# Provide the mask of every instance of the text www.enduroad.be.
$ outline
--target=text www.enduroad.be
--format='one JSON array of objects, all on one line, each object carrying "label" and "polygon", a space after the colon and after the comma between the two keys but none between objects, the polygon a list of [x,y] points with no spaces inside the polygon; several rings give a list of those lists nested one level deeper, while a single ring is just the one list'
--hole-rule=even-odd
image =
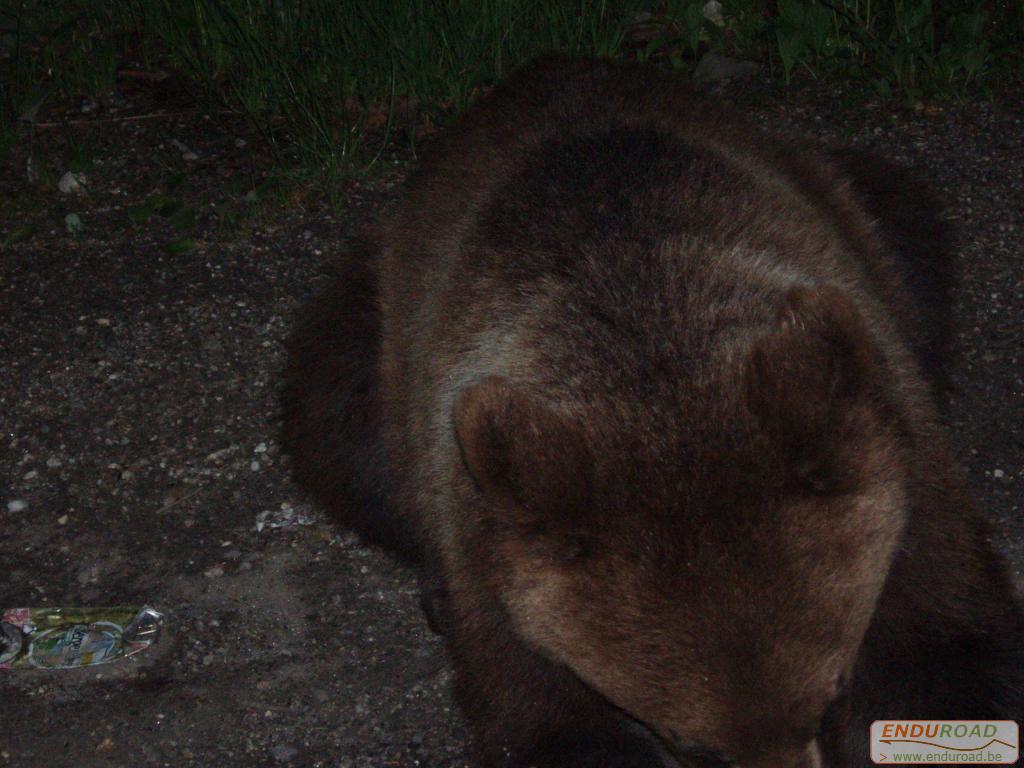
[{"label": "text www.enduroad.be", "polygon": [[893,758],[894,762],[917,762],[934,763],[938,762],[961,763],[977,762],[988,763],[998,763],[1006,759],[1003,753],[987,751],[973,753],[965,752],[961,753],[945,752],[937,753],[923,752],[901,753],[894,753]]}]

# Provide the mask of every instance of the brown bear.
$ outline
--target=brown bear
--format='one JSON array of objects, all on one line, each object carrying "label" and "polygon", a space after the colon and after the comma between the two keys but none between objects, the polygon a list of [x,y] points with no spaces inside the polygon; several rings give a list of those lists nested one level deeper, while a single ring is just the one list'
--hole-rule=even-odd
[{"label": "brown bear", "polygon": [[747,768],[866,766],[870,721],[888,718],[1018,718],[1024,711],[1024,615],[942,435],[935,403],[947,330],[952,238],[934,202],[903,170],[867,156],[767,134],[668,73],[600,61],[551,58],[529,65],[487,96],[438,142],[411,180],[401,208],[343,260],[337,276],[307,310],[292,340],[284,394],[285,436],[298,480],[349,527],[420,567],[430,619],[446,638],[456,673],[456,690],[483,765],[602,768],[739,765]]}]

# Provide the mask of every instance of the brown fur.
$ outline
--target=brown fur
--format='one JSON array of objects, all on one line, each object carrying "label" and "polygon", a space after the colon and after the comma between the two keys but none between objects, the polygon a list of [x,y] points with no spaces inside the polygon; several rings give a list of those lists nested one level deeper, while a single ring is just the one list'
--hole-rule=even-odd
[{"label": "brown fur", "polygon": [[946,335],[936,320],[949,292],[948,237],[934,208],[899,203],[917,192],[901,170],[898,186],[857,174],[885,164],[853,162],[843,151],[767,136],[674,78],[649,69],[553,58],[528,67],[481,102],[435,148],[409,185],[406,200],[371,252],[316,303],[294,339],[286,393],[286,435],[300,477],[353,528],[420,561],[434,625],[445,632],[457,673],[457,691],[485,765],[594,766],[744,765],[800,768],[866,765],[867,724],[880,717],[1010,717],[1022,715],[1024,618],[945,445],[930,395]]}]

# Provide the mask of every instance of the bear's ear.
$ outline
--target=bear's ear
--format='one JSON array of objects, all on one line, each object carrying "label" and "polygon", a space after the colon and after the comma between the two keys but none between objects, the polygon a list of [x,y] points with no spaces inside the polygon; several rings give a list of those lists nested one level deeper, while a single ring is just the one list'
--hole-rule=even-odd
[{"label": "bear's ear", "polygon": [[783,452],[779,458],[802,479],[815,486],[831,486],[837,469],[835,455],[840,447],[849,442],[850,428],[864,413],[869,402],[876,360],[867,325],[849,296],[834,286],[795,287],[787,294],[775,326],[754,343],[746,365],[746,386],[748,405],[772,443]]},{"label": "bear's ear", "polygon": [[541,524],[567,522],[578,515],[588,506],[592,464],[581,434],[569,420],[517,390],[501,378],[488,378],[463,390],[457,400],[454,413],[456,435],[466,465],[474,481],[487,498],[507,508],[517,521]]}]

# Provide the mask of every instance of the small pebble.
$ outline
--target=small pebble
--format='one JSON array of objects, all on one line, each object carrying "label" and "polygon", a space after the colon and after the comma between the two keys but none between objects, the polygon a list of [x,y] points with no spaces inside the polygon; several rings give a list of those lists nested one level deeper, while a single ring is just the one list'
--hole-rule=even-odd
[{"label": "small pebble", "polygon": [[64,223],[65,221],[65,228],[68,233],[73,235],[78,234],[83,230],[83,225],[79,216],[74,213],[70,213],[65,216]]},{"label": "small pebble", "polygon": [[49,468],[58,468],[62,466],[63,462],[58,458],[54,456],[47,459],[46,462],[46,466]]},{"label": "small pebble", "polygon": [[97,582],[99,578],[99,569],[98,565],[94,564],[81,570],[78,575],[77,579],[80,585],[85,586],[88,584]]},{"label": "small pebble", "polygon": [[57,521],[59,525],[66,525],[69,519],[68,515],[64,515],[60,516]]},{"label": "small pebble", "polygon": [[722,3],[717,0],[710,0],[702,6],[702,16],[713,24],[718,27],[725,27],[725,22]]},{"label": "small pebble", "polygon": [[171,142],[173,146],[181,152],[182,159],[186,161],[192,161],[198,159],[198,155],[194,152],[186,145],[174,138]]},{"label": "small pebble", "polygon": [[1001,469],[995,469],[993,472],[993,477],[997,479],[1001,479],[1005,477],[1005,472]]},{"label": "small pebble", "polygon": [[274,759],[280,762],[289,762],[298,754],[298,750],[293,746],[281,744],[273,747],[271,751]]},{"label": "small pebble", "polygon": [[204,571],[204,575],[208,578],[217,578],[223,576],[224,572],[223,568],[218,566],[214,566]]},{"label": "small pebble", "polygon": [[15,499],[7,503],[7,510],[12,513],[21,512],[28,508],[28,503],[22,499]]},{"label": "small pebble", "polygon": [[85,181],[85,176],[68,171],[62,176],[58,182],[58,188],[61,193],[68,194],[80,192]]}]

